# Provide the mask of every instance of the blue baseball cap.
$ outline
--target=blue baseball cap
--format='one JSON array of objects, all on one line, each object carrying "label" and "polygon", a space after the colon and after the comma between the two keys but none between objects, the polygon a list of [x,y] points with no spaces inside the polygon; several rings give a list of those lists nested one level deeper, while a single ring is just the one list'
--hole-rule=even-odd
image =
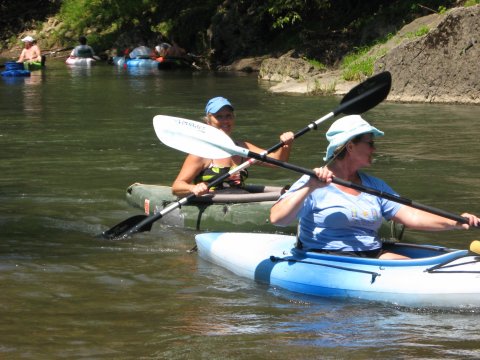
[{"label": "blue baseball cap", "polygon": [[232,105],[226,98],[222,97],[214,97],[207,102],[205,109],[206,115],[210,114],[214,114],[218,112],[221,108],[225,106],[229,106],[233,111],[234,109]]},{"label": "blue baseball cap", "polygon": [[330,160],[333,156],[335,151],[336,150],[358,135],[370,133],[375,137],[383,136],[385,133],[372,126],[359,115],[348,115],[337,120],[331,125],[326,134],[326,137],[329,142],[324,159],[324,161]]}]

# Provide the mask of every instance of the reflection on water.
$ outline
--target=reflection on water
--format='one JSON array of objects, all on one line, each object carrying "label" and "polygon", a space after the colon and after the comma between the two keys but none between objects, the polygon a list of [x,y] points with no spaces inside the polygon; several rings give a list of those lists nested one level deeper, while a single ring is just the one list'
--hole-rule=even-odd
[{"label": "reflection on water", "polygon": [[68,72],[69,72],[72,77],[87,77],[92,75],[92,66],[81,66],[67,65]]},{"label": "reflection on water", "polygon": [[29,78],[30,77],[23,76],[19,77],[11,76],[1,76],[2,81],[4,84],[11,85],[18,85],[25,82],[25,80]]},{"label": "reflection on water", "polygon": [[41,87],[44,80],[45,76],[42,71],[36,71],[31,73],[31,76],[25,79],[25,85],[22,90],[23,94],[23,109],[26,116],[36,118],[43,110],[43,97],[44,95]]},{"label": "reflection on water", "polygon": [[[165,72],[149,69],[126,69],[99,64],[90,68],[69,68],[62,62],[50,61],[46,69],[27,78],[0,82],[0,141],[2,145],[0,188],[0,314],[4,323],[0,332],[0,357],[5,358],[206,358],[411,358],[478,358],[478,312],[461,313],[399,308],[367,302],[311,298],[243,280],[186,252],[193,246],[194,232],[155,225],[152,230],[124,241],[110,242],[94,236],[120,221],[139,213],[125,202],[125,189],[133,182],[170,184],[186,155],[161,145],[153,132],[152,118],[159,113],[197,120],[202,117],[205,103],[210,97],[222,95],[232,99],[237,111],[236,139],[248,139],[264,148],[275,144],[281,131],[297,131],[336,108],[341,98],[273,95],[258,86],[255,76],[193,72]],[[480,149],[477,107],[444,105],[382,104],[364,116],[387,134],[378,140],[376,164],[369,172],[386,180],[403,196],[456,213],[467,211],[480,214],[480,187],[476,157]],[[296,141],[290,162],[310,168],[321,164],[326,142],[323,134],[330,124],[324,124]],[[464,248],[477,236],[474,230],[440,233],[407,232],[413,242]],[[252,183],[292,184],[298,176],[286,170],[255,167],[250,170]]]}]

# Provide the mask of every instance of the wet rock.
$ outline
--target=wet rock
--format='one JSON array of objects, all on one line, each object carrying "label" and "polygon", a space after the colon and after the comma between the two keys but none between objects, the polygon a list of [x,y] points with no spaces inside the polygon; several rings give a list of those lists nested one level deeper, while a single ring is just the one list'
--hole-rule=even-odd
[{"label": "wet rock", "polygon": [[469,103],[480,104],[480,76],[479,72],[480,44],[480,5],[470,7],[453,9],[441,16],[441,21],[425,35],[417,39],[402,44],[393,49],[375,63],[376,72],[387,70],[392,73],[392,87],[388,100],[411,102]]},{"label": "wet rock", "polygon": [[260,68],[263,61],[269,57],[267,55],[262,57],[258,57],[246,58],[235,61],[231,65],[220,66],[216,69],[219,71],[238,71],[250,73],[251,72],[256,72],[260,71]]},{"label": "wet rock", "polygon": [[324,71],[317,70],[312,64],[301,58],[294,57],[294,52],[293,50],[277,58],[268,58],[262,62],[259,73],[259,78],[264,80],[284,82],[291,80],[296,80],[303,81],[316,75]]},{"label": "wet rock", "polygon": [[[404,27],[390,40],[385,44],[380,45],[386,54],[375,62],[375,73],[386,70],[392,72],[392,88],[387,100],[403,102],[426,102],[480,104],[480,75],[478,69],[480,54],[480,5],[452,9],[445,14],[434,14],[417,19]],[[344,94],[358,83],[343,80],[341,70],[337,69],[330,71],[317,71],[305,60],[295,57],[292,51],[278,58],[269,58],[263,61],[259,73],[259,79],[276,83],[269,87],[269,91],[287,93],[323,93]],[[422,36],[410,36],[423,27],[429,28],[428,33]],[[379,50],[374,48],[372,52]]]}]

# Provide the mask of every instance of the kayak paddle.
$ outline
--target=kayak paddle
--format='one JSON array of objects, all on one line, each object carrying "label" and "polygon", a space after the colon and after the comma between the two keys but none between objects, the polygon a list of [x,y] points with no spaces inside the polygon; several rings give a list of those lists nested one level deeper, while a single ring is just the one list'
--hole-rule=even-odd
[{"label": "kayak paddle", "polygon": [[[309,131],[316,128],[321,123],[341,113],[348,114],[360,114],[369,110],[381,102],[387,97],[391,87],[391,75],[388,71],[384,71],[367,79],[350,90],[343,98],[340,104],[336,109],[319,119],[314,121],[293,135],[295,139]],[[192,200],[197,196],[191,194],[171,204],[154,215],[135,215],[121,222],[100,234],[99,237],[107,239],[116,239],[125,238],[138,232],[150,231],[153,223],[172,211],[178,208]],[[162,132],[169,132],[169,135],[163,138],[167,142],[172,141],[172,148],[179,141],[185,141],[188,136],[188,131],[190,120],[159,115],[154,118],[154,125],[164,119],[168,119],[174,123],[179,124],[183,122],[184,126],[181,126],[184,133],[177,133],[179,127],[174,125],[169,129],[162,126]],[[202,134],[195,133],[209,125],[193,122],[191,131],[193,130],[194,134],[189,137],[189,142],[184,144],[193,152],[196,145],[201,146],[205,142],[207,137],[200,139]],[[227,173],[215,178],[206,184],[209,189],[221,183],[233,174],[242,170],[248,167],[258,160],[250,159],[240,165],[232,169]],[[266,155],[277,150],[284,145],[280,142],[265,151],[261,155]],[[214,142],[211,147],[222,142],[221,136],[218,140]],[[225,157],[230,157],[228,153]],[[208,155],[207,158],[213,158]]]},{"label": "kayak paddle", "polygon": [[479,240],[476,240],[472,241],[469,248],[470,252],[475,253],[480,255],[480,242]]},{"label": "kayak paddle", "polygon": [[[231,138],[222,131],[214,127],[201,123],[189,120],[176,118],[165,116],[156,116],[154,119],[154,125],[157,136],[163,143],[178,150],[199,156],[212,159],[223,158],[234,155],[238,155],[251,158],[268,163],[309,176],[316,177],[315,171],[268,157],[264,154],[255,153],[245,148],[236,145]],[[463,224],[468,224],[468,219],[458,215],[436,208],[418,203],[412,200],[388,193],[372,188],[335,177],[332,180],[333,183],[367,193],[418,209],[453,220]],[[194,146],[190,145],[194,142]]]}]

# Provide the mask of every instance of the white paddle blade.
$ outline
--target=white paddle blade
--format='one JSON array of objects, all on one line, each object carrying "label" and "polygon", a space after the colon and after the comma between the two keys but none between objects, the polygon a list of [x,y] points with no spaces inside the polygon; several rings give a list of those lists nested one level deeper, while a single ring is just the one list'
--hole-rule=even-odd
[{"label": "white paddle blade", "polygon": [[246,155],[248,150],[235,145],[231,138],[222,131],[216,128],[200,122],[181,118],[163,115],[158,115],[153,118],[153,123],[156,134],[162,143],[177,150],[202,157],[212,159],[226,158],[235,155]]}]

